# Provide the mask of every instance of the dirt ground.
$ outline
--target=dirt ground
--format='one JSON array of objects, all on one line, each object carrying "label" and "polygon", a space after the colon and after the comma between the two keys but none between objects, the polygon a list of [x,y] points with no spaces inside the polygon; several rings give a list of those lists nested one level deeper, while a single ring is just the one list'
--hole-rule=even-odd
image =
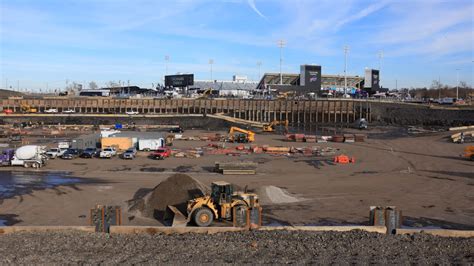
[{"label": "dirt ground", "polygon": [[[156,220],[136,217],[133,213],[127,213],[128,202],[138,192],[152,188],[175,172],[183,172],[208,185],[213,181],[224,180],[253,190],[263,186],[275,186],[284,189],[296,197],[304,200],[297,202],[264,206],[264,224],[316,225],[341,224],[368,224],[369,205],[398,206],[405,218],[404,225],[418,227],[427,226],[464,229],[474,229],[474,163],[459,157],[465,146],[448,142],[446,138],[450,133],[443,132],[422,136],[409,136],[405,134],[406,130],[399,128],[375,128],[368,131],[369,137],[365,143],[299,143],[283,141],[283,135],[256,135],[256,144],[262,144],[301,147],[309,146],[330,147],[339,149],[338,153],[343,153],[356,158],[356,164],[338,165],[332,164],[332,157],[276,156],[264,154],[252,154],[240,156],[208,155],[195,159],[181,158],[169,158],[165,160],[150,160],[144,152],[134,160],[127,161],[115,158],[109,160],[93,159],[78,159],[67,161],[59,159],[51,160],[39,171],[70,171],[72,176],[84,178],[85,182],[70,186],[61,186],[54,189],[38,190],[31,193],[3,200],[0,204],[0,216],[13,218],[16,225],[88,225],[88,211],[96,204],[121,205],[124,212],[124,224],[137,225],[159,225]],[[211,171],[216,161],[224,162],[237,160],[258,161],[257,175],[221,175]],[[173,148],[201,147],[210,143],[203,141],[185,141],[175,140]],[[185,135],[198,135],[203,131],[187,131]],[[0,177],[2,172],[13,168],[1,168]]]}]

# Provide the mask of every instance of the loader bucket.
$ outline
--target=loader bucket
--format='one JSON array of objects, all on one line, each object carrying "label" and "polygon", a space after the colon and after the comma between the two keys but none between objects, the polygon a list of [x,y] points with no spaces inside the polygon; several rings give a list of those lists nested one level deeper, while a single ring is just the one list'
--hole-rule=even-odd
[{"label": "loader bucket", "polygon": [[188,221],[187,217],[174,206],[168,205],[165,212],[163,219],[166,226],[177,227],[186,227]]}]

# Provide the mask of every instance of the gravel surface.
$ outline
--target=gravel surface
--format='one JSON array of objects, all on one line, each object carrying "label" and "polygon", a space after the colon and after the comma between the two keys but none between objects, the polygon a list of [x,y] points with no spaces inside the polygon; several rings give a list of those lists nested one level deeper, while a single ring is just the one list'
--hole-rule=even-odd
[{"label": "gravel surface", "polygon": [[428,264],[474,263],[474,238],[443,238],[420,234],[410,236],[406,235],[390,236],[359,231],[340,233],[336,232],[268,231],[221,233],[213,235],[195,234],[171,235],[113,235],[75,232],[21,233],[0,235],[0,264],[77,263],[95,264],[100,263],[179,263],[200,264],[205,263],[226,264],[277,264],[296,263],[301,264],[318,263],[327,264],[331,263],[342,264],[356,263],[393,264],[409,263]]}]

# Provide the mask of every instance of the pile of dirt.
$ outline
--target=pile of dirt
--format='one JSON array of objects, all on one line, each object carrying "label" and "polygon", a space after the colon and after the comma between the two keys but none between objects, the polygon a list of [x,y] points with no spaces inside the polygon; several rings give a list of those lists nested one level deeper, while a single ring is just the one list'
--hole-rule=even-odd
[{"label": "pile of dirt", "polygon": [[304,199],[293,196],[290,193],[283,189],[275,186],[263,186],[256,189],[255,192],[259,197],[259,199],[260,203],[264,205],[275,204],[291,203],[298,202],[304,200]]},{"label": "pile of dirt", "polygon": [[208,194],[209,194],[210,189],[199,181],[185,174],[174,174],[163,181],[151,190],[146,193],[139,193],[137,190],[136,197],[129,201],[129,211],[132,212],[138,213],[142,216],[150,218],[154,218],[162,221],[165,209],[168,205],[172,205],[178,208],[182,213],[186,213],[186,205],[188,200]]}]

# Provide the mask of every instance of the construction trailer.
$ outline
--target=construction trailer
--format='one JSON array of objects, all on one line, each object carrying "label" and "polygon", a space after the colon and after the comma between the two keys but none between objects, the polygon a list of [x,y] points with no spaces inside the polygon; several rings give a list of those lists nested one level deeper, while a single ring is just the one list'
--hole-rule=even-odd
[{"label": "construction trailer", "polygon": [[101,145],[102,149],[108,147],[113,147],[117,149],[118,150],[126,150],[132,147],[133,147],[133,142],[132,138],[124,137],[108,137],[104,138],[101,138]]}]

